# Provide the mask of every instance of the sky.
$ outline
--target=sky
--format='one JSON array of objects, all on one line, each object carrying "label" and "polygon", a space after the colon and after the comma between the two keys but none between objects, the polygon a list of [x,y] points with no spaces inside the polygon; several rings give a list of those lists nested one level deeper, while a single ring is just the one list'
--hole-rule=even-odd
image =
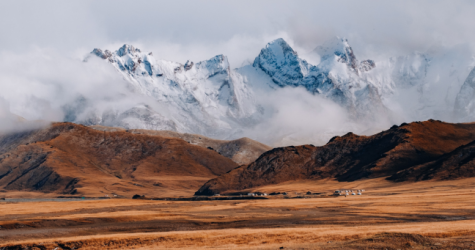
[{"label": "sky", "polygon": [[[10,112],[30,120],[62,120],[62,106],[80,94],[96,100],[115,100],[126,92],[126,84],[110,66],[91,61],[86,67],[81,61],[95,48],[108,49],[114,51],[126,43],[131,44],[145,52],[153,52],[155,58],[185,63],[188,59],[195,62],[208,59],[220,54],[226,55],[232,67],[236,68],[252,62],[266,44],[277,38],[284,38],[304,59],[317,46],[336,36],[346,37],[360,60],[370,58],[379,62],[395,56],[408,55],[415,52],[430,53],[435,60],[431,62],[433,66],[427,78],[432,84],[398,92],[385,102],[393,110],[406,117],[404,121],[434,118],[435,111],[441,113],[440,118],[453,106],[455,96],[469,71],[474,67],[475,29],[475,2],[462,0],[449,1],[429,0],[412,1],[340,0],[329,1],[309,0],[286,1],[280,0],[241,1],[193,0],[172,1],[76,0],[1,0],[0,8],[0,119]],[[301,137],[306,137],[306,131],[322,134],[329,125],[346,123],[345,115],[335,116],[328,122],[315,122],[307,120],[314,110],[325,105],[320,111],[321,116],[342,112],[336,107],[296,91],[298,102],[290,106],[279,106],[282,102],[276,101],[277,106],[282,112],[267,123],[262,123],[263,130],[269,124],[279,123],[293,131],[302,130]],[[424,108],[432,108],[431,113],[418,114],[422,100]],[[298,117],[291,116],[296,108],[302,111]],[[287,98],[290,103],[296,100],[279,94],[278,99]],[[455,86],[446,86],[452,81],[457,78]],[[455,70],[458,75],[453,77]]]},{"label": "sky", "polygon": [[356,51],[367,57],[379,50],[399,52],[403,51],[424,50],[432,46],[450,45],[474,41],[475,2],[471,1],[440,1],[436,0],[408,1],[344,0],[328,1],[283,1],[279,0],[265,1],[216,1],[212,0],[194,1],[153,1],[139,0],[135,1],[111,0],[92,1],[88,0],[65,1],[3,0],[0,4],[0,51],[22,53],[33,48],[52,49],[71,57],[79,57],[97,47],[115,50],[124,43],[132,43],[146,51],[152,51],[158,58],[183,62],[188,59],[203,60],[218,54],[228,55],[231,64],[237,67],[247,60],[252,60],[267,42],[278,37],[283,37],[301,53],[305,53],[333,36],[347,37]]}]

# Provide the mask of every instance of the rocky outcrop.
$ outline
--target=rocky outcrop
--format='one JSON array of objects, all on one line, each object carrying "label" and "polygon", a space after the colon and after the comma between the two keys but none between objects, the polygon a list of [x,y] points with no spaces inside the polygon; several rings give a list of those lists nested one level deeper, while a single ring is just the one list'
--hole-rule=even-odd
[{"label": "rocky outcrop", "polygon": [[361,61],[359,65],[359,71],[364,72],[369,71],[376,67],[376,65],[374,61],[369,59],[367,60]]},{"label": "rocky outcrop", "polygon": [[184,69],[187,71],[191,69],[193,67],[194,63],[190,61],[187,61],[184,66]]},{"label": "rocky outcrop", "polygon": [[109,50],[105,50],[104,52],[100,49],[96,48],[90,53],[92,53],[101,58],[104,59],[110,58],[112,55],[112,54]]}]

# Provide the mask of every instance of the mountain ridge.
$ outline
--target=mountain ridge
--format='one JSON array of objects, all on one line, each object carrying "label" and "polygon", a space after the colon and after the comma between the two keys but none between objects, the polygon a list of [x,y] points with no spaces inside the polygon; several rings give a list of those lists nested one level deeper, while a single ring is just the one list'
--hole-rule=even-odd
[{"label": "mountain ridge", "polygon": [[40,129],[4,135],[0,136],[0,190],[7,192],[40,192],[51,195],[78,195],[95,196],[114,195],[131,196],[135,193],[164,196],[165,195],[187,195],[207,180],[230,170],[238,166],[235,162],[213,150],[191,144],[181,139],[156,135],[136,134],[118,130],[109,131],[93,129],[85,126],[71,123],[55,123],[50,126]]},{"label": "mountain ridge", "polygon": [[[327,55],[325,60],[317,66],[310,64],[299,56],[282,38],[269,42],[255,59],[251,67],[256,68],[259,80],[242,69],[232,69],[225,55],[218,55],[207,60],[199,62],[188,61],[184,64],[155,59],[151,53],[145,53],[131,45],[126,44],[114,52],[95,48],[90,54],[111,63],[136,92],[148,96],[165,105],[168,110],[165,116],[148,105],[137,105],[125,111],[99,114],[92,111],[89,119],[85,121],[71,119],[69,121],[92,125],[117,126],[127,128],[163,130],[170,130],[182,133],[195,133],[220,138],[233,138],[229,136],[242,136],[244,130],[251,129],[273,114],[274,110],[263,108],[258,102],[256,87],[267,85],[266,94],[271,95],[276,87],[295,87],[304,86],[310,93],[328,98],[349,110],[355,120],[360,116],[375,118],[372,113],[384,113],[385,109],[378,90],[359,76],[359,68],[365,68],[364,73],[375,67],[375,63],[369,59],[360,65],[346,39],[337,38],[339,49]],[[340,67],[339,72],[331,69]],[[263,80],[268,83],[258,83]]]},{"label": "mountain ridge", "polygon": [[459,124],[452,124],[431,120],[424,122],[415,122],[392,127],[392,128],[372,136],[359,136],[352,133],[332,138],[325,146],[317,147],[310,145],[284,147],[274,149],[265,153],[254,162],[246,166],[241,166],[221,176],[209,181],[197,191],[195,195],[205,195],[242,190],[289,181],[310,179],[319,180],[330,178],[345,182],[368,178],[378,178],[383,177],[394,178],[403,172],[423,164],[431,162],[463,145],[470,143],[475,140],[475,123]]},{"label": "mountain ridge", "polygon": [[[302,58],[282,37],[270,42],[264,46],[251,64],[233,69],[224,55],[218,55],[204,61],[179,63],[156,59],[151,52],[145,53],[131,45],[125,44],[114,52],[107,50],[94,49],[88,57],[96,57],[112,65],[127,82],[131,91],[139,96],[145,96],[150,99],[148,104],[138,102],[127,107],[111,107],[107,110],[100,111],[87,104],[87,97],[79,98],[74,105],[66,105],[65,112],[68,121],[90,125],[118,126],[128,129],[169,130],[181,133],[199,134],[221,139],[232,139],[249,136],[249,132],[267,122],[280,111],[262,101],[262,95],[272,99],[276,92],[284,93],[292,88],[302,88],[312,95],[327,99],[343,108],[349,121],[368,129],[355,132],[380,130],[389,124],[399,123],[418,117],[440,119],[448,121],[460,120],[466,122],[473,117],[470,112],[462,111],[471,109],[470,98],[461,98],[470,90],[468,82],[458,91],[459,82],[450,83],[447,91],[433,91],[430,84],[443,86],[446,81],[456,81],[464,70],[451,69],[450,74],[444,72],[440,60],[447,60],[460,54],[459,50],[449,51],[447,55],[414,52],[404,56],[392,57],[385,60],[360,60],[347,39],[336,37],[318,46],[310,53],[320,57],[320,61],[314,65]],[[287,131],[275,136],[283,137],[297,131]],[[395,102],[395,98],[402,98],[406,101],[401,103]],[[269,143],[272,139],[258,138]],[[443,98],[445,106],[438,105]],[[441,76],[433,79],[434,72]],[[466,62],[465,58],[459,66]]]}]

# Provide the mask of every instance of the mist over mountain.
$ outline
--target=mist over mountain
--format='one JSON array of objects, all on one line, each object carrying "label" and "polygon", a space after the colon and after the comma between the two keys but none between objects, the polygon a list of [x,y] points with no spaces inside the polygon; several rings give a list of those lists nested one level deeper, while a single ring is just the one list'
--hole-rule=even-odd
[{"label": "mist over mountain", "polygon": [[[285,3],[275,8],[263,8],[271,2],[248,3],[262,11],[256,14],[236,3],[217,3],[216,8],[224,11],[205,17],[197,11],[209,12],[200,5],[191,1],[184,5],[172,29],[165,25],[171,17],[167,12],[181,7],[175,4],[151,4],[145,9],[142,1],[127,8],[119,2],[86,2],[67,6],[57,2],[65,11],[61,13],[35,12],[42,17],[39,23],[17,19],[44,7],[32,2],[25,10],[12,3],[1,3],[12,13],[5,13],[0,31],[7,35],[0,38],[0,82],[3,113],[20,116],[27,120],[68,121],[89,125],[117,126],[129,129],[169,130],[185,133],[194,133],[220,139],[247,137],[275,146],[305,144],[324,145],[331,137],[351,131],[360,134],[372,134],[404,122],[432,119],[454,122],[474,121],[472,70],[475,65],[471,32],[453,32],[470,30],[471,10],[475,8],[472,3],[456,4],[405,1],[384,4],[367,1],[357,4],[347,1],[336,3],[302,3],[303,8]],[[143,19],[120,24],[110,21],[133,11],[143,13]],[[339,18],[329,14],[338,10],[345,12]],[[311,9],[321,9],[321,15],[312,15]],[[59,20],[64,22],[64,27],[51,25]],[[338,5],[343,3],[353,8],[338,9]],[[7,26],[16,20],[17,29]],[[15,127],[16,119],[13,123],[3,127]],[[418,11],[424,10],[425,16],[421,17]],[[224,10],[234,9],[234,15]],[[249,16],[245,21],[238,16]],[[377,18],[385,13],[387,18]],[[215,23],[218,17],[223,23]],[[19,35],[18,28],[25,30]]]},{"label": "mist over mountain", "polygon": [[[252,64],[233,69],[225,55],[218,55],[207,60],[194,63],[188,60],[184,64],[154,58],[152,52],[143,52],[132,45],[124,45],[114,52],[95,48],[83,61],[100,59],[105,63],[111,64],[126,82],[130,94],[146,97],[162,105],[163,109],[154,108],[144,103],[134,103],[122,110],[112,106],[100,111],[93,105],[88,104],[88,96],[83,96],[62,108],[68,121],[92,125],[118,126],[130,129],[150,129],[202,134],[218,138],[231,139],[235,137],[250,136],[272,144],[298,144],[304,142],[318,144],[324,143],[329,137],[343,133],[347,130],[362,133],[373,133],[391,125],[411,119],[431,117],[452,121],[468,118],[460,113],[463,107],[469,108],[470,104],[460,104],[462,96],[467,92],[467,83],[460,88],[460,73],[452,68],[447,76],[439,64],[451,56],[451,51],[440,57],[416,52],[378,62],[371,59],[360,60],[347,39],[336,37],[313,49],[311,56],[320,58],[316,66],[304,59],[282,38],[269,42],[256,57]],[[303,121],[290,113],[303,113],[298,116],[324,120],[322,128],[315,130],[315,121]],[[308,123],[311,127],[288,125],[284,120],[292,120],[295,124]],[[337,116],[341,123],[328,129],[328,124],[334,124],[332,116]],[[451,85],[438,85],[442,74],[442,81],[452,81]],[[438,70],[438,79],[432,79],[434,70]],[[313,109],[302,112],[305,108],[315,106],[319,111]],[[325,114],[325,109],[335,109],[331,114]],[[458,93],[453,89],[454,85],[460,89]],[[409,95],[415,100],[405,100]],[[413,107],[403,107],[409,102]],[[405,109],[402,114],[398,106]],[[444,97],[437,91],[444,92]]]}]

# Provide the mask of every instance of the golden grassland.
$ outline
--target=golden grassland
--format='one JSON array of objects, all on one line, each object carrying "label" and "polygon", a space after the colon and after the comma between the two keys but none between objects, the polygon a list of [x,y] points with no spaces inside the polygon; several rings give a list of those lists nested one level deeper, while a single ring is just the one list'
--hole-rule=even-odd
[{"label": "golden grassland", "polygon": [[334,189],[366,189],[362,196],[286,199],[281,196],[264,200],[166,201],[119,199],[58,202],[0,202],[0,248],[13,249],[20,247],[32,249],[130,249],[209,249],[420,249],[475,249],[475,178],[461,180],[394,183],[381,179],[364,180],[355,182],[318,181],[290,182],[272,186],[268,186],[248,191],[303,193],[307,191],[332,193]]}]

